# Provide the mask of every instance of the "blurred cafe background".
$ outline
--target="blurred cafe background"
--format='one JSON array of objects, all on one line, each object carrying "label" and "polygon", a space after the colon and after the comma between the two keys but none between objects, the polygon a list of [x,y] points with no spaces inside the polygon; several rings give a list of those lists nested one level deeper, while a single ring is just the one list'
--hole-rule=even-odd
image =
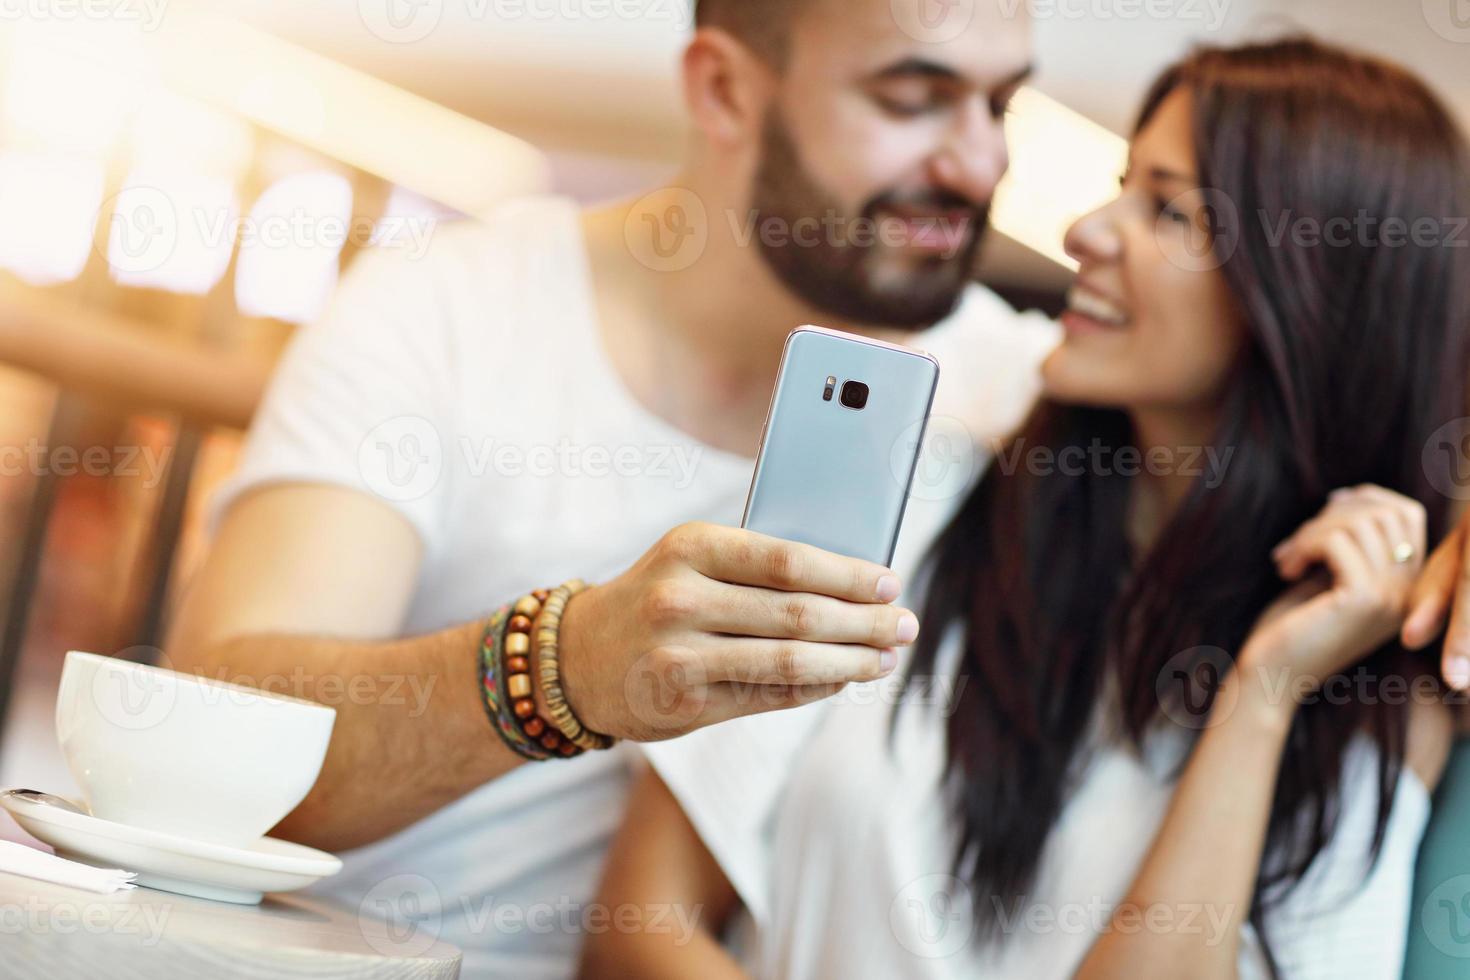
[{"label": "blurred cafe background", "polygon": [[[153,658],[173,599],[202,552],[204,501],[230,468],[275,359],[297,326],[319,315],[341,271],[365,247],[425,248],[437,222],[482,213],[507,196],[551,189],[588,201],[638,191],[667,175],[681,148],[683,122],[674,69],[689,26],[689,0],[46,0],[0,0],[0,785],[69,785],[51,730],[54,690],[68,648]],[[1039,72],[1010,119],[1013,171],[993,211],[994,231],[977,274],[1019,304],[1054,310],[1070,276],[1060,231],[1115,191],[1132,112],[1151,76],[1195,41],[1229,42],[1298,27],[1403,61],[1431,80],[1470,129],[1470,4],[1462,0],[1198,0],[1168,4],[1168,18],[1147,0],[1034,0]]]}]

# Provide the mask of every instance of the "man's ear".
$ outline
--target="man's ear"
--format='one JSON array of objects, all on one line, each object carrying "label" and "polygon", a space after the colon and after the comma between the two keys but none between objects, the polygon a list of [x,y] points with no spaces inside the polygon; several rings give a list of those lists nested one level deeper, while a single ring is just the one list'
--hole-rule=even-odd
[{"label": "man's ear", "polygon": [[767,107],[776,90],[776,73],[748,47],[727,31],[716,28],[700,28],[686,48],[682,61],[682,77],[686,104],[694,124],[712,145],[731,148],[755,139],[763,123]]}]

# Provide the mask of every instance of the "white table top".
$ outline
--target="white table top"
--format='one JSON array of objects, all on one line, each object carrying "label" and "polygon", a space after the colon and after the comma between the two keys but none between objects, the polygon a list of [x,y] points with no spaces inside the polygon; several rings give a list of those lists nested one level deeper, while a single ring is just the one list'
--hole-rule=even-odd
[{"label": "white table top", "polygon": [[107,977],[111,980],[194,980],[201,978],[347,978],[451,980],[460,974],[460,950],[427,935],[406,932],[381,920],[302,895],[269,895],[260,906],[227,905],[140,887],[106,896],[0,872],[0,974],[6,977],[61,978]]}]

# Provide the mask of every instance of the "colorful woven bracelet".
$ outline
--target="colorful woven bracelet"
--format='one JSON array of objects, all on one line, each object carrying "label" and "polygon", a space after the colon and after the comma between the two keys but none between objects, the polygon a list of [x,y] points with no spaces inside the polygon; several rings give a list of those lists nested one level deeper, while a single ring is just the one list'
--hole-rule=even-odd
[{"label": "colorful woven bracelet", "polygon": [[494,613],[487,624],[477,658],[477,671],[484,704],[492,725],[506,745],[519,756],[532,761],[547,761],[552,755],[538,743],[526,735],[514,716],[501,665],[501,654],[507,629],[514,608],[506,606]]}]

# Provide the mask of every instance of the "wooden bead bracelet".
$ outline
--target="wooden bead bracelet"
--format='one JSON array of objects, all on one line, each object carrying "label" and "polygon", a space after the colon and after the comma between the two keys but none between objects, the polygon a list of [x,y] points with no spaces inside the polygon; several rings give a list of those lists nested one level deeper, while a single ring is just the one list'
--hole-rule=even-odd
[{"label": "wooden bead bracelet", "polygon": [[[478,655],[484,704],[501,739],[520,757],[534,761],[573,757],[588,751],[599,751],[612,747],[617,740],[586,730],[572,711],[562,692],[558,656],[560,620],[568,599],[588,586],[578,579],[550,592],[539,590],[498,611],[489,620]],[[531,674],[532,630],[536,630],[536,650],[539,661],[538,677],[551,719],[539,716],[535,700],[536,686]]]},{"label": "wooden bead bracelet", "polygon": [[512,607],[506,606],[494,613],[488,621],[477,656],[477,667],[483,702],[492,725],[506,745],[523,758],[535,761],[542,761],[551,758],[550,752],[524,733],[514,715],[505,674],[500,663],[509,620],[512,615]]},{"label": "wooden bead bracelet", "polygon": [[567,601],[588,587],[582,580],[572,580],[552,592],[543,609],[537,635],[538,670],[542,693],[552,720],[565,738],[583,751],[602,751],[611,748],[617,741],[608,736],[590,731],[579,720],[566,701],[561,682],[559,662],[559,639],[561,620]]}]

